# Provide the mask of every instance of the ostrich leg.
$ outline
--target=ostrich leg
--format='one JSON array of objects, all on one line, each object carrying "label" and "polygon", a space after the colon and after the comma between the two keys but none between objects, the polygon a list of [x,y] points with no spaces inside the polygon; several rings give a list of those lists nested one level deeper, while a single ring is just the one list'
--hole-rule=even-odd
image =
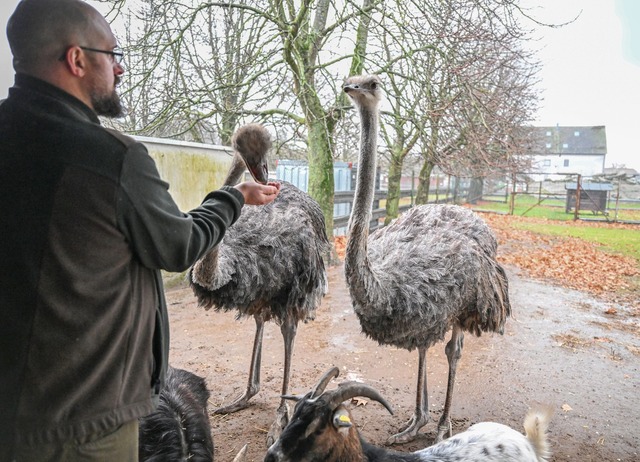
[{"label": "ostrich leg", "polygon": [[452,426],[450,418],[450,408],[452,402],[456,371],[458,361],[461,357],[462,352],[464,335],[462,329],[458,324],[454,324],[450,341],[446,345],[445,350],[449,364],[449,369],[447,391],[443,412],[438,424],[438,432],[435,440],[435,444],[441,441],[446,437],[452,436]]},{"label": "ostrich leg", "polygon": [[[294,344],[297,331],[297,319],[286,318],[280,327],[284,342],[284,368],[281,397],[288,394],[288,390],[290,377],[292,357]],[[267,437],[267,447],[270,447],[278,438],[283,430],[289,422],[288,407],[284,398],[281,398],[280,404],[276,412],[276,418],[269,431]]]},{"label": "ostrich leg", "polygon": [[247,388],[243,395],[238,398],[229,405],[218,408],[213,411],[216,414],[225,414],[232,413],[245,408],[248,406],[248,401],[259,392],[260,386],[260,376],[261,354],[264,326],[264,321],[260,315],[255,315],[256,328],[249,375]]},{"label": "ostrich leg", "polygon": [[427,348],[419,347],[418,349],[419,357],[418,374],[416,400],[416,405],[414,413],[404,430],[399,433],[392,436],[387,440],[387,444],[392,444],[405,443],[413,440],[416,436],[418,432],[429,420],[427,385],[426,366],[426,356]]}]

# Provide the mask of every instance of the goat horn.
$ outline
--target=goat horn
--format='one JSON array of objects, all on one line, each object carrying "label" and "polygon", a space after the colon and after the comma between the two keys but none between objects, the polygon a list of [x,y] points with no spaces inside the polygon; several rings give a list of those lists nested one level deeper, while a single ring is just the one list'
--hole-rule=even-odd
[{"label": "goat horn", "polygon": [[339,368],[334,366],[326,372],[320,379],[312,391],[310,397],[314,398],[318,396],[323,393],[327,385],[333,378],[338,377],[339,373]]},{"label": "goat horn", "polygon": [[390,405],[376,390],[369,386],[358,382],[351,381],[340,384],[338,388],[332,391],[326,392],[324,395],[330,409],[334,410],[344,401],[360,396],[372,399],[380,403],[393,415],[393,411]]}]

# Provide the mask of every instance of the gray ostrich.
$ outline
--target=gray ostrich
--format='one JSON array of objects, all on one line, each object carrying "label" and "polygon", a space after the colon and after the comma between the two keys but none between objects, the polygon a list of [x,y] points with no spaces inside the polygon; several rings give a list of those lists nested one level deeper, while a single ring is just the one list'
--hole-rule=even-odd
[{"label": "gray ostrich", "polygon": [[453,330],[445,349],[449,364],[448,384],[443,412],[438,424],[437,442],[452,434],[450,413],[456,369],[463,348],[463,330],[479,336],[483,332],[503,332],[505,321],[511,311],[508,295],[508,283],[503,269],[496,261],[497,242],[487,225],[472,212],[465,208],[451,205],[425,205],[413,207],[394,222],[370,235],[368,230],[373,199],[378,127],[378,107],[381,97],[381,80],[376,76],[356,76],[348,79],[342,87],[359,111],[361,126],[361,140],[355,197],[348,227],[348,239],[345,258],[345,274],[353,305],[364,333],[381,344],[412,350],[417,349],[419,355],[416,406],[413,416],[401,432],[389,438],[388,444],[411,441],[429,420],[426,372],[426,352],[429,347],[442,340],[448,331]]},{"label": "gray ostrich", "polygon": [[[188,278],[201,307],[225,311],[237,310],[237,318],[251,316],[255,319],[256,329],[247,388],[244,394],[228,405],[214,410],[219,414],[232,413],[248,406],[248,402],[260,390],[260,369],[264,322],[274,321],[279,325],[284,341],[284,373],[282,385],[282,396],[288,393],[292,354],[298,323],[314,319],[316,310],[327,291],[328,285],[323,256],[329,249],[323,214],[318,204],[308,195],[289,183],[282,182],[277,200],[265,206],[245,205],[237,222],[227,230],[222,242],[194,265],[189,271]],[[247,167],[255,180],[262,183],[267,183],[266,155],[271,145],[269,133],[259,124],[249,124],[238,129],[233,138],[234,158],[224,185],[235,185]],[[267,437],[267,444],[272,444],[288,421],[288,412],[285,400],[281,399],[274,422]]]}]

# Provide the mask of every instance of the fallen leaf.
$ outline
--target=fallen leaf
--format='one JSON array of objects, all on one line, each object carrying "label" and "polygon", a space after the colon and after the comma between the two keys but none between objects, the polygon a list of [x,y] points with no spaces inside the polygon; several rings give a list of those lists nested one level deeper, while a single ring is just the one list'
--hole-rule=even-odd
[{"label": "fallen leaf", "polygon": [[369,401],[365,399],[360,397],[354,397],[351,402],[355,404],[357,406],[365,406],[368,402]]},{"label": "fallen leaf", "polygon": [[572,411],[573,409],[567,404],[563,404],[562,406],[562,410],[566,412]]}]

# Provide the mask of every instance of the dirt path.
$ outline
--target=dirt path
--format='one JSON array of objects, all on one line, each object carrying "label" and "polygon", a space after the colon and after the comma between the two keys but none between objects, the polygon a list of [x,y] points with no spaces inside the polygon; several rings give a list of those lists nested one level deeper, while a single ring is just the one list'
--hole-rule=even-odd
[{"label": "dirt path", "polygon": [[[467,334],[458,372],[452,411],[455,432],[462,431],[472,424],[484,420],[500,422],[520,430],[526,410],[535,403],[550,403],[556,410],[549,429],[554,461],[640,461],[640,320],[619,305],[614,309],[580,292],[535,282],[519,276],[514,268],[509,268],[510,290],[515,316],[507,322],[505,336],[489,335],[477,338]],[[296,342],[290,393],[305,393],[326,369],[334,365],[341,367],[341,376],[336,380],[357,379],[374,386],[394,407],[395,415],[391,416],[377,403],[357,406],[352,403],[354,418],[366,439],[380,445],[409,418],[413,408],[417,367],[417,353],[380,346],[362,335],[345,287],[342,266],[330,268],[330,293],[325,299],[314,322],[300,326]],[[253,320],[236,321],[232,315],[199,309],[189,287],[179,287],[168,291],[172,338],[171,361],[174,366],[184,368],[206,377],[211,393],[210,409],[229,402],[243,391],[246,384],[254,331]],[[282,380],[283,348],[279,328],[271,323],[265,330],[262,366],[262,388],[249,408],[227,416],[211,415],[217,462],[231,461],[242,445],[249,442],[248,461],[261,461],[265,452],[266,432],[274,418]],[[403,451],[412,451],[429,445],[435,435],[434,429],[444,401],[447,367],[443,344],[437,344],[428,353],[429,401],[433,419],[415,442],[393,448]]]}]

